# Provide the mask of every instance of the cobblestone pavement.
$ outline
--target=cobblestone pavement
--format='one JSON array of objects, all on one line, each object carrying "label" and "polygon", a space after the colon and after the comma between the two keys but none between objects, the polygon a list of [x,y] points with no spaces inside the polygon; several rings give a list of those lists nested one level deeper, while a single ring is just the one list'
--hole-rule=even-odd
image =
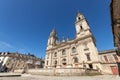
[{"label": "cobblestone pavement", "polygon": [[120,77],[111,75],[107,75],[97,76],[60,76],[62,77],[56,76],[46,76],[32,75],[24,75],[21,77],[0,77],[0,80],[120,80]]}]

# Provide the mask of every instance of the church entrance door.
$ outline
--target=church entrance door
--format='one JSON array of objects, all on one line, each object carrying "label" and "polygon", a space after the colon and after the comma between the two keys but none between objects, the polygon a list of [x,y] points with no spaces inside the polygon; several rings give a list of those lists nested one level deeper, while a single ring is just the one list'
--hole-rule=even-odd
[{"label": "church entrance door", "polygon": [[63,63],[63,67],[66,68],[66,63]]}]

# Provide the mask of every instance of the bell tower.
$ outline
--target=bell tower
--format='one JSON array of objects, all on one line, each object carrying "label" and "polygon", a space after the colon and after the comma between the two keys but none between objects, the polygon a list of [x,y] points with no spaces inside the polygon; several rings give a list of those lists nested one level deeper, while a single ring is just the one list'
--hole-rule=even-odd
[{"label": "bell tower", "polygon": [[58,40],[57,33],[55,29],[54,28],[50,34],[49,39],[48,37],[48,42],[47,49],[49,49],[58,44]]},{"label": "bell tower", "polygon": [[78,13],[76,17],[75,25],[76,31],[76,38],[78,38],[82,36],[83,34],[85,37],[86,33],[90,32],[89,33],[91,32],[89,30],[90,28],[88,24],[87,21],[83,15],[79,12]]}]

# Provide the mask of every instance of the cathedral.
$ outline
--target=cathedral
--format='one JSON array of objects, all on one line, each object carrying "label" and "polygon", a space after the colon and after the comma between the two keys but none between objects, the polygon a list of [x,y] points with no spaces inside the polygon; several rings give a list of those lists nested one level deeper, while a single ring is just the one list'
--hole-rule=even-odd
[{"label": "cathedral", "polygon": [[77,13],[79,14],[77,14],[75,23],[76,35],[74,39],[72,40],[68,40],[70,39],[64,40],[63,38],[62,42],[59,42],[56,30],[54,28],[50,34],[49,38],[48,39],[48,43],[46,51],[45,64],[45,68],[83,68],[98,69],[96,70],[101,69],[100,61],[99,60],[98,51],[96,47],[96,44],[95,39],[91,31],[87,21],[84,15],[79,12]]}]

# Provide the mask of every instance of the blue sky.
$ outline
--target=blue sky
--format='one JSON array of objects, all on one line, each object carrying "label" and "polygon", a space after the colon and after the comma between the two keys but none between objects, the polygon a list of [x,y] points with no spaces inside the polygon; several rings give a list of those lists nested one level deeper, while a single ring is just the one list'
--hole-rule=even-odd
[{"label": "blue sky", "polygon": [[27,53],[29,52],[34,54],[38,57],[44,57],[45,55],[45,51],[47,44],[47,42],[49,35],[52,30],[52,28],[56,28],[58,35],[59,39],[63,38],[61,37],[63,36],[71,38],[71,39],[75,37],[75,24],[74,24],[77,13],[79,11],[84,14],[84,15],[87,19],[89,23],[91,30],[95,36],[98,50],[105,50],[114,48],[113,45],[113,40],[111,28],[110,12],[109,8],[110,2],[110,0],[0,0],[0,51],[7,51],[14,52]]}]

